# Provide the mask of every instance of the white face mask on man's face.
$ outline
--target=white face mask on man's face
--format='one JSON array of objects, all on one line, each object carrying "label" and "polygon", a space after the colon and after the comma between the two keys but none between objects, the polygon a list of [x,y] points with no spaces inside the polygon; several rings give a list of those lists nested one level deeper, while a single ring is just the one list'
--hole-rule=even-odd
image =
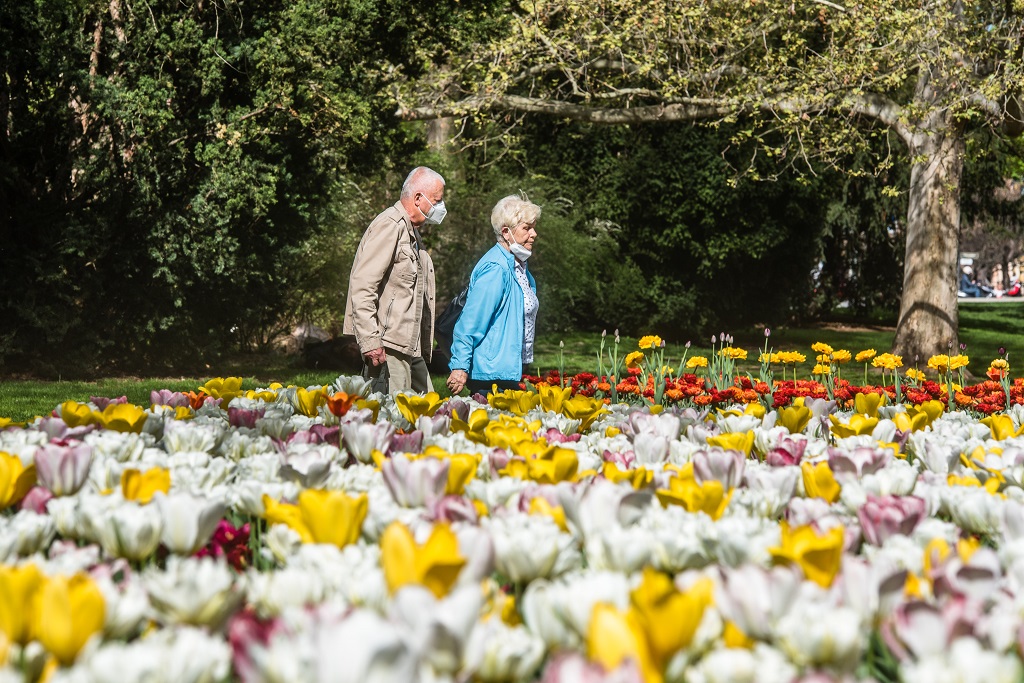
[{"label": "white face mask on man's face", "polygon": [[424,216],[426,222],[432,224],[439,225],[447,214],[447,211],[443,199],[436,204],[433,204],[424,194],[423,197],[431,206],[430,210],[425,213],[420,209],[421,214]]},{"label": "white face mask on man's face", "polygon": [[512,234],[512,229],[508,229],[510,241],[509,244],[509,250],[519,261],[525,261],[529,259],[533,252],[517,242]]}]

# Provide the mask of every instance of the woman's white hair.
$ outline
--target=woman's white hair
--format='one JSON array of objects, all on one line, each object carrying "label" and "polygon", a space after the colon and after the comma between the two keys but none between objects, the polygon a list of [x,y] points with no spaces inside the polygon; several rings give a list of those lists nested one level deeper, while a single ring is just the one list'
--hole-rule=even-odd
[{"label": "woman's white hair", "polygon": [[513,228],[521,224],[532,224],[538,220],[542,211],[541,207],[529,201],[525,193],[521,192],[519,194],[506,196],[497,202],[491,213],[491,222],[496,238],[500,239],[503,228]]},{"label": "woman's white hair", "polygon": [[413,196],[418,192],[422,192],[429,189],[436,182],[440,182],[443,187],[445,184],[444,178],[434,170],[424,166],[420,166],[413,169],[406,178],[403,184],[401,192],[401,199],[409,198]]}]

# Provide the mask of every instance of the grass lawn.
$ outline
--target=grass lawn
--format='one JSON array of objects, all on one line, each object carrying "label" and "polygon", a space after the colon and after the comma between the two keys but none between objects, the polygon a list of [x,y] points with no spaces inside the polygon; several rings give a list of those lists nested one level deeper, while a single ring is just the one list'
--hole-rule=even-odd
[{"label": "grass lawn", "polygon": [[[87,401],[92,396],[116,397],[125,395],[131,403],[148,406],[150,391],[158,389],[195,390],[209,378],[167,377],[145,378],[101,378],[93,382],[16,380],[0,381],[0,416],[22,421],[48,412],[65,400]],[[966,353],[972,358],[970,369],[977,377],[981,375],[1000,347],[1006,348],[1013,368],[1024,356],[1024,301],[978,301],[960,302],[960,341],[967,345]],[[808,361],[800,370],[802,376],[807,376],[815,358],[810,345],[819,341],[856,353],[870,347],[882,352],[890,348],[894,332],[893,327],[823,324],[803,327],[773,327],[768,343],[773,350],[798,351],[807,355]],[[244,388],[264,387],[272,381],[303,386],[329,384],[339,375],[338,371],[311,371],[300,368],[295,358],[274,356],[240,358],[211,371],[211,376],[244,376]],[[597,371],[596,355],[601,341],[600,333],[555,333],[541,336],[536,343],[536,364],[527,371],[538,375],[562,367],[566,372]],[[734,345],[748,350],[748,360],[740,369],[757,375],[757,357],[765,341],[763,328],[727,331],[736,337]],[[688,355],[711,355],[711,343],[709,339],[666,340],[666,363],[678,367],[688,341],[692,342]],[[621,338],[619,345],[620,358],[636,348],[637,338]],[[855,380],[863,375],[861,366],[852,363],[844,376]],[[444,376],[432,376],[435,389],[445,396]],[[610,336],[605,339],[606,353],[611,350],[613,340]],[[904,367],[914,367],[914,360],[904,358]],[[918,365],[923,368],[928,359],[920,359]]]}]

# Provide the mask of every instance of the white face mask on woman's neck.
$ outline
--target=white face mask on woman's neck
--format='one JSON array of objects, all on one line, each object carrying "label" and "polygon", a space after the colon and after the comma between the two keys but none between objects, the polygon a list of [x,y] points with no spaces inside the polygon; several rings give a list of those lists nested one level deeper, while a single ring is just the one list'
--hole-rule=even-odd
[{"label": "white face mask on woman's neck", "polygon": [[508,229],[511,241],[507,242],[509,250],[517,259],[524,262],[529,259],[533,252],[517,242],[512,234],[512,229]]}]

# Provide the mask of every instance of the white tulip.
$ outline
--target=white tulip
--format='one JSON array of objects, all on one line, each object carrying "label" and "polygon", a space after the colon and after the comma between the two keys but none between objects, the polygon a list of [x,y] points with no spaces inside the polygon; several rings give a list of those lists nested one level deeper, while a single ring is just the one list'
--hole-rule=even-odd
[{"label": "white tulip", "polygon": [[[860,613],[850,607],[834,607],[824,603],[805,599],[796,603],[777,625],[776,634],[780,649],[785,652],[793,662],[800,666],[821,666],[840,671],[852,672],[860,661],[868,643],[867,629],[862,626]],[[808,628],[808,624],[814,624],[813,628]]]},{"label": "white tulip", "polygon": [[245,590],[247,597],[247,603],[253,607],[261,618],[268,618],[280,615],[286,608],[310,606],[321,603],[326,599],[328,591],[324,578],[319,572],[309,571],[303,567],[288,566],[274,571],[264,572],[250,569],[245,576]]},{"label": "white tulip", "polygon": [[235,573],[226,563],[209,558],[182,558],[170,556],[165,571],[155,567],[147,568],[142,577],[151,602],[161,621],[172,624],[187,624],[218,629],[241,603],[244,595],[240,587],[235,585]]},{"label": "white tulip", "polygon": [[146,448],[153,445],[153,440],[152,436],[126,432],[120,432],[109,430],[101,430],[88,433],[82,439],[92,447],[94,458],[111,458],[122,463],[141,461]]},{"label": "white tulip", "polygon": [[733,648],[722,648],[711,651],[689,669],[687,680],[693,683],[788,683],[797,679],[798,670],[780,651],[759,642],[753,649]]},{"label": "white tulip", "polygon": [[0,529],[0,561],[12,563],[19,557],[27,556],[44,550],[49,546],[55,535],[55,526],[49,515],[41,515],[29,510],[21,510],[11,517],[6,518]]},{"label": "white tulip", "polygon": [[630,585],[626,577],[620,573],[590,570],[583,572],[572,572],[552,582],[540,580],[531,583],[524,594],[521,606],[524,621],[531,630],[544,640],[550,648],[577,648],[584,642],[589,626],[594,605],[598,603],[606,603],[625,611],[629,604]]},{"label": "white tulip", "polygon": [[769,570],[753,565],[744,565],[734,569],[722,569],[722,579],[716,587],[715,603],[725,620],[733,621],[744,634],[760,640],[772,640],[777,623],[790,611],[801,596],[803,581],[802,572],[796,568],[781,566]]},{"label": "white tulip", "polygon": [[646,465],[663,462],[667,460],[669,453],[669,439],[665,436],[657,433],[645,432],[641,432],[634,437],[633,444],[633,450],[636,456],[636,460],[639,465]]},{"label": "white tulip", "polygon": [[158,508],[154,505],[141,505],[133,501],[124,500],[118,494],[105,497],[80,497],[80,508],[87,536],[97,541],[108,555],[138,561],[148,558],[158,547],[162,530],[162,517]]},{"label": "white tulip", "polygon": [[648,530],[637,527],[624,528],[617,525],[607,527],[604,533],[588,542],[586,554],[589,560],[588,565],[598,569],[607,569],[628,574],[639,571],[650,562],[654,547],[654,539]]},{"label": "white tulip", "polygon": [[1018,683],[1023,673],[1020,659],[1014,654],[1002,654],[984,649],[978,641],[969,637],[955,639],[949,647],[920,660],[904,663],[901,668],[901,679],[906,683]]},{"label": "white tulip", "polygon": [[273,557],[278,562],[283,564],[287,563],[289,559],[303,544],[300,534],[284,524],[275,524],[270,526],[263,537],[264,542]]},{"label": "white tulip", "polygon": [[987,535],[997,534],[1002,525],[1004,501],[998,497],[981,488],[971,487],[950,487],[945,498],[945,504],[954,523],[969,532]]},{"label": "white tulip", "polygon": [[554,520],[547,516],[516,513],[504,517],[484,518],[481,525],[489,531],[494,545],[496,568],[501,574],[518,583],[525,583],[537,578],[547,578],[553,575],[560,556],[571,551],[574,545],[574,537],[560,531]]},{"label": "white tulip", "polygon": [[406,628],[412,648],[420,660],[429,666],[434,675],[442,677],[453,676],[462,668],[463,653],[471,632],[478,619],[483,599],[479,585],[458,588],[439,600],[428,589],[415,585],[407,585],[394,596],[388,609],[388,615],[393,622]]},{"label": "white tulip", "polygon": [[154,501],[163,518],[161,541],[172,553],[185,556],[193,554],[208,543],[224,514],[226,508],[224,504],[218,501],[213,501],[183,493],[174,493],[168,496],[159,491],[154,497]]},{"label": "white tulip", "polygon": [[136,578],[127,578],[116,585],[109,577],[97,578],[97,585],[103,594],[105,607],[104,635],[112,639],[129,639],[136,635],[148,616],[150,605],[146,590]]},{"label": "white tulip", "polygon": [[489,683],[501,683],[531,680],[543,660],[545,652],[544,642],[535,635],[521,626],[509,627],[500,620],[493,618],[480,624],[474,630],[467,646],[467,652],[465,657],[467,670],[473,672],[473,679]]},{"label": "white tulip", "polygon": [[201,423],[194,420],[188,421],[177,420],[168,423],[164,431],[163,440],[164,449],[169,453],[194,452],[212,453],[217,447],[225,432],[222,424],[212,423]]}]

